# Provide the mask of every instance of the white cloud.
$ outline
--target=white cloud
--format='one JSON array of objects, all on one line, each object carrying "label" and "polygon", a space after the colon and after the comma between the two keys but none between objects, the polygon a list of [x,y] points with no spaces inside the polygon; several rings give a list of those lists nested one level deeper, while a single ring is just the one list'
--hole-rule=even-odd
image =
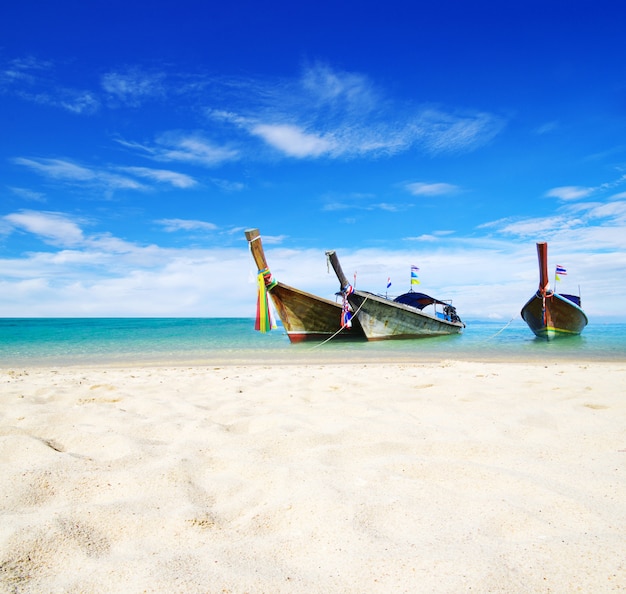
[{"label": "white cloud", "polygon": [[329,65],[318,62],[304,69],[298,84],[309,97],[313,105],[330,106],[334,109],[341,108],[347,112],[362,115],[370,112],[377,108],[383,100],[371,81],[364,74],[345,72],[333,69]]},{"label": "white cloud", "polygon": [[[608,192],[613,190],[626,182],[626,175],[621,175],[618,179],[603,183],[595,187],[565,186],[553,188],[545,194],[548,197],[555,197],[565,201],[574,201],[582,198],[586,198],[593,194],[602,194],[606,195]],[[622,198],[625,193],[618,193],[609,198],[614,200]]]},{"label": "white cloud", "polygon": [[[117,190],[121,189],[141,191],[148,191],[151,187],[138,179],[148,180],[159,183],[164,183],[177,188],[186,189],[191,188],[197,185],[197,181],[188,175],[169,170],[140,167],[131,167],[111,166],[107,169],[86,167],[68,160],[58,159],[42,159],[14,158],[14,162],[29,168],[46,177],[76,184],[83,184],[109,190]],[[120,175],[121,171],[130,175]]]},{"label": "white cloud", "polygon": [[413,237],[409,237],[403,238],[407,241],[428,242],[434,242],[439,241],[439,238],[434,234],[424,234],[419,236]]},{"label": "white cloud", "polygon": [[104,91],[117,100],[125,104],[133,106],[138,106],[145,101],[156,97],[160,98],[164,96],[166,92],[165,81],[165,75],[160,72],[147,72],[139,68],[129,68],[122,71],[115,71],[104,74],[101,79],[101,85]]},{"label": "white cloud", "polygon": [[414,182],[406,185],[406,187],[410,193],[416,196],[436,196],[452,194],[459,190],[458,186],[446,183],[432,183]]},{"label": "white cloud", "polygon": [[99,110],[100,106],[99,98],[92,91],[72,88],[59,84],[50,78],[54,71],[54,65],[50,62],[37,59],[33,57],[27,57],[13,60],[0,70],[0,89],[5,88],[22,99],[33,103],[60,108],[75,114],[92,114]]},{"label": "white cloud", "polygon": [[21,230],[38,236],[44,241],[53,245],[62,246],[72,246],[81,244],[84,240],[83,232],[77,223],[60,213],[49,212],[22,211],[4,216],[4,220],[9,222],[16,230]]},{"label": "white cloud", "polygon": [[553,234],[556,230],[574,227],[579,221],[571,220],[563,216],[551,216],[540,218],[529,218],[507,223],[498,229],[499,233],[509,235],[513,235],[519,237],[530,237],[539,236],[547,234]]},{"label": "white cloud", "polygon": [[65,90],[59,97],[51,103],[56,104],[66,110],[78,114],[92,114],[99,110],[100,106],[100,101],[92,92],[86,91]]},{"label": "white cloud", "polygon": [[541,135],[547,134],[553,132],[558,129],[559,125],[558,121],[551,121],[545,123],[534,130],[534,134]]},{"label": "white cloud", "polygon": [[193,231],[197,230],[204,231],[214,231],[218,229],[217,225],[209,222],[194,220],[179,219],[176,218],[172,219],[162,219],[155,222],[163,226],[165,231],[169,232],[184,231]]},{"label": "white cloud", "polygon": [[573,186],[563,186],[551,189],[546,194],[547,197],[555,197],[566,201],[573,200],[577,200],[581,198],[584,198],[590,195],[594,192],[594,188]]},{"label": "white cloud", "polygon": [[211,182],[221,190],[225,192],[238,192],[244,190],[246,187],[245,183],[223,179],[217,178],[211,178]]},{"label": "white cloud", "polygon": [[[129,243],[108,234],[85,235],[76,220],[63,214],[22,212],[4,218],[17,230],[32,232],[60,249],[46,252],[32,251],[20,257],[0,259],[0,306],[7,316],[107,315],[136,316],[221,316],[254,317],[256,302],[255,266],[243,239],[241,248],[175,249]],[[518,318],[521,307],[537,287],[536,237],[483,238],[479,239],[445,237],[443,230],[437,240],[427,235],[393,249],[336,249],[342,265],[350,278],[357,271],[357,287],[383,293],[390,276],[396,293],[409,289],[410,264],[420,267],[421,290],[440,298],[452,299],[464,320],[492,318],[506,321]],[[614,316],[624,320],[621,296],[626,289],[622,273],[626,266],[626,236],[623,226],[611,228],[590,227],[554,234],[547,238],[550,243],[550,263],[558,262],[568,269],[568,281],[582,286],[585,309],[592,320],[597,316]],[[323,250],[272,247],[284,241],[284,237],[262,236],[273,278],[308,292],[332,299],[338,287],[337,278],[327,268]],[[159,222],[183,230],[212,231],[210,222],[172,219]],[[217,279],[229,291],[215,291],[215,285],[206,279]]]},{"label": "white cloud", "polygon": [[62,159],[40,159],[16,158],[12,160],[17,164],[25,166],[30,168],[45,176],[57,179],[62,179],[80,181],[90,181],[97,178],[97,173],[93,170]]},{"label": "white cloud", "polygon": [[16,187],[9,187],[9,189],[12,193],[21,198],[30,201],[41,202],[45,202],[45,195],[41,192],[34,191],[29,189]]},{"label": "white cloud", "polygon": [[127,176],[122,176],[113,172],[81,166],[68,160],[56,159],[38,159],[16,158],[12,160],[17,164],[28,167],[42,175],[57,180],[61,180],[81,184],[93,185],[110,189],[121,189],[146,190],[147,186]]},{"label": "white cloud", "polygon": [[194,186],[198,183],[193,178],[187,175],[167,170],[153,169],[142,167],[124,167],[120,169],[140,177],[146,178],[163,183],[167,183],[178,188],[189,188]]},{"label": "white cloud", "polygon": [[400,203],[378,202],[376,195],[360,193],[353,193],[342,196],[337,196],[329,195],[324,198],[325,203],[322,208],[323,211],[331,211],[351,210],[370,211],[381,210],[389,212],[399,212],[407,210],[413,207],[413,204]]},{"label": "white cloud", "polygon": [[[501,131],[505,123],[504,119],[493,114],[468,111],[464,113],[404,102],[400,103],[384,96],[367,77],[362,74],[338,71],[327,65],[316,64],[305,69],[300,79],[267,82],[245,81],[231,82],[231,88],[236,89],[239,96],[228,109],[213,108],[207,112],[213,119],[232,124],[254,136],[262,138],[267,144],[290,157],[305,158],[353,158],[357,156],[386,156],[413,150],[435,154],[450,152],[470,151],[488,142]],[[255,97],[254,104],[246,99],[246,95]]]},{"label": "white cloud", "polygon": [[141,144],[117,139],[118,143],[126,147],[146,154],[154,160],[164,162],[179,162],[214,167],[239,158],[239,151],[231,147],[217,145],[196,134],[186,134],[179,132],[170,132],[161,135],[157,138],[154,145]]},{"label": "white cloud", "polygon": [[31,85],[36,82],[40,73],[49,70],[51,65],[49,62],[39,60],[31,56],[19,58],[10,61],[4,65],[0,71],[0,84],[5,87],[24,84]]},{"label": "white cloud", "polygon": [[313,134],[307,133],[293,125],[280,125],[258,124],[251,128],[252,133],[263,138],[267,143],[285,153],[286,155],[296,157],[317,157],[326,153],[332,152],[335,147],[335,143],[328,139]]},{"label": "white cloud", "polygon": [[434,154],[468,152],[486,144],[490,141],[501,131],[505,124],[504,120],[500,117],[492,114],[477,112],[457,113],[444,111],[440,109],[428,108],[417,113],[409,124],[412,134],[411,142],[419,145],[419,140],[427,151]]}]

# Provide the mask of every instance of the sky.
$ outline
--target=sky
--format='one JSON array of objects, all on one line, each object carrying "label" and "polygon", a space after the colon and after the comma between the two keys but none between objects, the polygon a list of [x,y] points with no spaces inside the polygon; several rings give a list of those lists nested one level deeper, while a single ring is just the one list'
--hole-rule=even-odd
[{"label": "sky", "polygon": [[[95,316],[254,317],[256,304],[256,271],[243,230],[258,227],[274,279],[331,300],[339,287],[324,251],[335,249],[345,273],[363,290],[395,294],[410,290],[410,265],[419,266],[420,290],[441,299],[452,299],[461,318],[510,322],[538,288],[537,241],[548,241],[552,285],[559,292],[580,294],[591,323],[626,319],[626,37],[623,33],[626,9],[613,1],[532,0],[514,4],[491,1],[299,2],[191,1],[140,3],[11,0],[0,7],[0,317],[90,317]],[[552,276],[557,263],[568,271],[558,282]]]}]

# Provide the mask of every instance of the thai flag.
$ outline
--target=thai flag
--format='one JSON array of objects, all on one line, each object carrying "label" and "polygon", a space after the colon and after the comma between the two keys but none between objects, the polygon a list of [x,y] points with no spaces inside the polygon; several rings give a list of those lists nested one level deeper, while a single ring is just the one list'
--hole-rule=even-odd
[{"label": "thai flag", "polygon": [[392,283],[391,282],[390,277],[388,277],[387,284],[387,289],[390,288]]},{"label": "thai flag", "polygon": [[562,266],[561,265],[557,265],[556,268],[556,274],[559,275],[567,275],[567,273],[566,269]]}]

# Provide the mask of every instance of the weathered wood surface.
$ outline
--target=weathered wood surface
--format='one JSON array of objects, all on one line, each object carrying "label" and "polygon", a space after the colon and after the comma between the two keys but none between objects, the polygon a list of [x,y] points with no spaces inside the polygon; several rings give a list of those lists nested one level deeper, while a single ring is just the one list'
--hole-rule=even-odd
[{"label": "weathered wood surface", "polygon": [[[417,338],[448,335],[461,333],[465,325],[461,322],[454,322],[429,314],[411,306],[396,302],[374,294],[353,289],[348,296],[350,304],[368,340],[399,339]],[[326,255],[337,276],[343,291],[349,283],[342,269],[335,251],[327,251]]]},{"label": "weathered wood surface", "polygon": [[[305,292],[278,281],[276,285],[269,290],[270,297],[285,330],[291,342],[299,342],[311,340],[324,340],[334,336],[334,339],[363,340],[364,336],[360,325],[357,320],[353,321],[352,328],[341,328],[341,322],[342,304]],[[259,270],[269,269],[258,229],[250,229],[245,231],[245,235],[249,243],[252,255]]]}]

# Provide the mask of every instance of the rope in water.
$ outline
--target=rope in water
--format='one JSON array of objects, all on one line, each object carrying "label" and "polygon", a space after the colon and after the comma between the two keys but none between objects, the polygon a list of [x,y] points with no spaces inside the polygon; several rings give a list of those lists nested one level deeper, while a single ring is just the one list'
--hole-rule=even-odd
[{"label": "rope in water", "polygon": [[[328,342],[336,337],[344,328],[340,326],[339,330],[332,335],[327,339],[320,343],[312,347],[311,350],[313,350],[322,346]],[[365,297],[365,298],[361,304],[358,308],[354,313],[354,317],[355,317],[368,299],[368,297]]]},{"label": "rope in water", "polygon": [[483,343],[493,339],[506,329],[516,318],[518,316],[513,316],[506,325],[497,332],[491,336],[486,338],[479,342]]}]

